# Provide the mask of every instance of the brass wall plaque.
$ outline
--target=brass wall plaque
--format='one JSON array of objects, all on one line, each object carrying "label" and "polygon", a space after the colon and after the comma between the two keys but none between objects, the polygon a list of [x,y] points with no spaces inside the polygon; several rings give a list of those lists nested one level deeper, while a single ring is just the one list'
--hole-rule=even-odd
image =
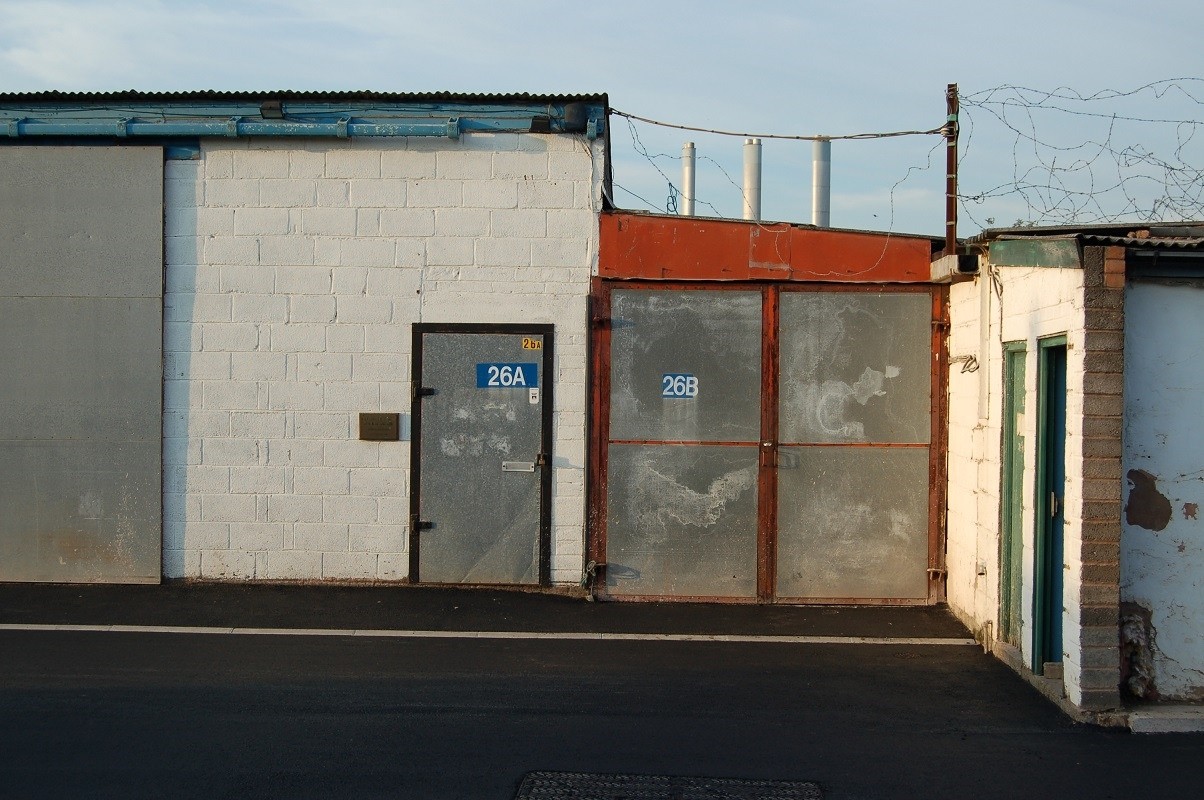
[{"label": "brass wall plaque", "polygon": [[359,439],[367,441],[397,441],[400,437],[400,413],[359,413]]}]

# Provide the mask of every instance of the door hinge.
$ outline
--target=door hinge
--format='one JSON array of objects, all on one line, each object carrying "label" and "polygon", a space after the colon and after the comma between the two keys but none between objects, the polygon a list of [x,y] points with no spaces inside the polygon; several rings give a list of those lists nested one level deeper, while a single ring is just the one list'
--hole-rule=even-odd
[{"label": "door hinge", "polygon": [[414,384],[412,387],[412,401],[427,396],[433,396],[437,391],[431,387],[424,387]]},{"label": "door hinge", "polygon": [[431,530],[434,526],[434,522],[420,520],[418,514],[410,514],[411,529],[414,531]]}]

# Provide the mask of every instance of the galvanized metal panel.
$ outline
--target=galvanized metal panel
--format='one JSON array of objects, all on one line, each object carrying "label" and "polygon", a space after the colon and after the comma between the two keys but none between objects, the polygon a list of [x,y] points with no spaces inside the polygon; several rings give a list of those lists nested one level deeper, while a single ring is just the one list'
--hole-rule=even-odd
[{"label": "galvanized metal panel", "polygon": [[756,446],[612,445],[609,450],[607,553],[606,584],[611,595],[704,596],[735,598],[756,596],[757,482],[758,450]]},{"label": "galvanized metal panel", "polygon": [[931,433],[931,297],[919,293],[783,292],[781,300],[780,439],[787,443],[928,443]]},{"label": "galvanized metal panel", "polygon": [[777,596],[781,597],[922,599],[927,596],[928,524],[928,447],[782,447],[779,459]]},{"label": "galvanized metal panel", "polygon": [[[616,290],[612,295],[611,318],[611,400],[610,436],[612,440],[669,441],[757,441],[760,432],[761,350],[761,293],[748,291],[640,291]],[[683,379],[680,388],[672,385],[678,375]]]},{"label": "galvanized metal panel", "polygon": [[0,581],[156,582],[161,574],[162,258],[163,181],[161,148],[94,148],[0,147],[0,252],[4,252],[4,269],[0,273]]}]

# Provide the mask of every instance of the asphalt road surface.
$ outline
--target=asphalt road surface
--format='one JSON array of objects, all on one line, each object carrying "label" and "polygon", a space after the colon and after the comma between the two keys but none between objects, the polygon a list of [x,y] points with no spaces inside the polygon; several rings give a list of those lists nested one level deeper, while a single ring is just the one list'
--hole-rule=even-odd
[{"label": "asphalt road surface", "polygon": [[179,798],[512,798],[522,775],[532,769],[817,781],[828,798],[1197,798],[1204,783],[1204,735],[1142,735],[1073,724],[1009,670],[974,647],[685,642],[362,638],[4,630],[0,635],[0,797]]}]

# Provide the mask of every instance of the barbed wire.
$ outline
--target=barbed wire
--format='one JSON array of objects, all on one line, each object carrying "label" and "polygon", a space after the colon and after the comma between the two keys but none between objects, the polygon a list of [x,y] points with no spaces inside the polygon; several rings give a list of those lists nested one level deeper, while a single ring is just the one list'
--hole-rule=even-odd
[{"label": "barbed wire", "polygon": [[[961,95],[959,209],[966,220],[981,227],[994,227],[999,216],[1001,225],[1076,224],[1168,221],[1204,219],[1204,114],[1196,113],[1204,103],[1204,78],[1186,77],[1154,81],[1132,89],[1105,89],[1088,93],[1064,86],[1049,90],[1008,84]],[[635,152],[650,163],[669,188],[664,210],[675,213],[682,190],[657,162],[664,159],[680,162],[681,157],[648,151],[634,122],[723,135],[810,141],[826,139],[862,139],[941,134],[946,128],[841,136],[800,136],[716,130],[659,121],[611,110],[626,121]],[[896,191],[919,167],[912,167],[888,191],[892,229]],[[742,198],[744,190],[716,160],[701,155],[699,161],[710,161]],[[695,202],[723,217],[714,204],[695,197]]]},{"label": "barbed wire", "polygon": [[[1191,162],[1201,157],[1191,149],[1204,144],[1195,140],[1204,123],[1197,115],[1168,114],[1149,109],[1149,104],[1187,103],[1196,107],[1204,106],[1204,78],[1183,77],[1158,80],[1130,90],[1106,89],[1086,94],[1068,87],[1042,90],[1008,84],[961,96],[960,206],[967,218],[986,228],[997,222],[982,211],[992,206],[1024,209],[1013,224],[1070,224],[1173,221],[1204,218],[1204,170]],[[992,180],[985,189],[967,190],[976,175],[988,171],[977,166],[981,149],[972,147],[985,136],[994,148],[998,137],[1011,142],[1011,178]],[[1144,103],[1137,112],[1124,107]]]}]

